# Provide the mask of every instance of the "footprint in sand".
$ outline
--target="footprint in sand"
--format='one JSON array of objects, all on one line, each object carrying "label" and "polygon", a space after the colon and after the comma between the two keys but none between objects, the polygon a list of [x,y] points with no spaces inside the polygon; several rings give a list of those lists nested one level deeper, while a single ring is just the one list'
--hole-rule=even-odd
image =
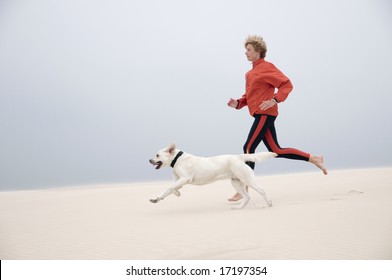
[{"label": "footprint in sand", "polygon": [[[334,196],[345,196],[360,195],[365,193],[362,191],[356,190],[352,189],[354,190],[351,190],[346,193],[336,193],[332,195]],[[342,198],[337,198],[335,197],[330,199],[331,201],[342,200]]]}]

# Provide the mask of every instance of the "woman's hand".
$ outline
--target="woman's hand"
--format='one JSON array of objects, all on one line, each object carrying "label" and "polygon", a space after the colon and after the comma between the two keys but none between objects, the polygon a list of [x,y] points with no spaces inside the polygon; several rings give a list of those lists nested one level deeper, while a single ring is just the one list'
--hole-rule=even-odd
[{"label": "woman's hand", "polygon": [[237,108],[238,104],[238,101],[232,98],[230,98],[229,102],[227,104],[228,106],[233,108]]},{"label": "woman's hand", "polygon": [[275,101],[271,100],[266,100],[268,101],[263,101],[261,105],[259,107],[262,111],[266,110],[276,105],[277,103]]}]

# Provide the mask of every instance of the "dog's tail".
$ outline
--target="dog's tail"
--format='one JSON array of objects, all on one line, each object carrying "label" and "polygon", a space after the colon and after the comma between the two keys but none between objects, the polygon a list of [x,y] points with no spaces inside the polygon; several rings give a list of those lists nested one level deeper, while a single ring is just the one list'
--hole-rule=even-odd
[{"label": "dog's tail", "polygon": [[246,154],[242,154],[241,157],[244,160],[242,161],[247,161],[256,162],[263,161],[268,159],[273,158],[277,156],[277,154],[272,152],[258,152],[260,153]]}]

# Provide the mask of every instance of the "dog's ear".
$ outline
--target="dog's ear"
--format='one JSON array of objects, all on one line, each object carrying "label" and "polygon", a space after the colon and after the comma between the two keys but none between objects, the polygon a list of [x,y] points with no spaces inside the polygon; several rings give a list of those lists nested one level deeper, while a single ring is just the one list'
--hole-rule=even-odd
[{"label": "dog's ear", "polygon": [[172,155],[175,153],[176,147],[175,143],[170,144],[167,148],[167,152]]}]

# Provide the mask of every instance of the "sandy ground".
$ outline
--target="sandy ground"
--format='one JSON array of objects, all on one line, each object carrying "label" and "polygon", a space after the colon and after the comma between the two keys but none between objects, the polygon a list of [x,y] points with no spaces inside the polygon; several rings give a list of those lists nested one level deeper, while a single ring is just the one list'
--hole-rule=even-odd
[{"label": "sandy ground", "polygon": [[327,176],[317,173],[290,174],[258,177],[258,181],[273,202],[273,207],[267,208],[261,196],[252,190],[250,203],[243,210],[231,210],[234,205],[226,200],[235,192],[227,180],[204,186],[185,186],[180,197],[171,196],[157,204],[149,203],[148,198],[154,198],[170,186],[170,182],[129,184],[125,185],[76,187],[29,191],[0,192],[0,259],[80,260],[87,259],[111,259],[168,260],[195,259],[212,260],[216,259],[323,260],[371,260],[392,259],[392,168],[369,169],[333,171]]}]

